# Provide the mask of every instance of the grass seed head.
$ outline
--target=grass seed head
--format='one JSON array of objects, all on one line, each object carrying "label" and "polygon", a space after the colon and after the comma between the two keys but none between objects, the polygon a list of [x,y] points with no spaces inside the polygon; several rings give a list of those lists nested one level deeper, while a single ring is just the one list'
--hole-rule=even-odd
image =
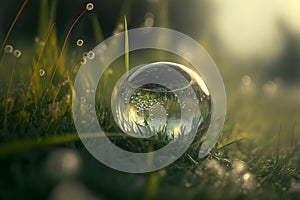
[{"label": "grass seed head", "polygon": [[87,58],[88,56],[88,52],[85,52],[82,54],[83,58]]},{"label": "grass seed head", "polygon": [[16,58],[17,58],[21,57],[22,53],[20,50],[16,49],[13,53]]},{"label": "grass seed head", "polygon": [[94,4],[92,3],[87,3],[86,6],[86,10],[90,11],[94,9]]},{"label": "grass seed head", "polygon": [[84,65],[86,64],[87,60],[86,56],[85,58],[84,56],[80,61],[81,64]]},{"label": "grass seed head", "polygon": [[84,42],[82,39],[78,39],[76,42],[76,45],[80,47],[83,46]]},{"label": "grass seed head", "polygon": [[95,53],[93,51],[89,51],[87,57],[91,60],[95,58]]},{"label": "grass seed head", "polygon": [[8,53],[12,53],[13,52],[13,48],[12,45],[6,45],[4,49],[5,52]]},{"label": "grass seed head", "polygon": [[40,77],[43,77],[45,75],[45,71],[42,69],[40,69],[39,72]]}]

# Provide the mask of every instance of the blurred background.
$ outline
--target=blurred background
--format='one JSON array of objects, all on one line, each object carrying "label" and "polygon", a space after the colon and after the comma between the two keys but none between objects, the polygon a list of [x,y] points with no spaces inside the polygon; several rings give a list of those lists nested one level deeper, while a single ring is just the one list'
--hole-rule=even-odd
[{"label": "blurred background", "polygon": [[[254,150],[259,147],[269,154],[276,157],[279,147],[274,144],[281,140],[281,147],[287,147],[284,151],[289,151],[289,147],[300,139],[300,25],[300,0],[289,0],[283,1],[275,0],[253,0],[249,1],[229,0],[225,1],[217,0],[109,0],[98,1],[93,1],[95,9],[85,14],[76,25],[70,36],[67,51],[68,55],[74,55],[73,51],[76,47],[76,41],[80,38],[84,40],[83,50],[88,51],[110,36],[124,30],[124,15],[128,21],[128,29],[146,26],[155,26],[173,29],[188,35],[197,41],[205,48],[217,65],[223,77],[227,94],[228,106],[227,117],[222,135],[221,141],[229,141],[233,139],[247,137],[247,141],[233,147],[226,154],[230,157],[236,157],[249,161],[248,166],[255,168],[255,162],[250,158]],[[9,164],[4,166],[1,160],[2,172],[9,171],[5,179],[15,186],[14,190],[24,194],[33,191],[34,197],[44,197],[50,195],[52,199],[70,199],[68,195],[72,194],[79,199],[112,198],[117,198],[123,195],[129,198],[137,198],[147,194],[151,197],[158,189],[152,185],[157,185],[161,177],[167,177],[178,176],[172,171],[160,171],[154,174],[138,175],[132,175],[116,172],[95,161],[85,150],[77,151],[72,144],[58,148],[45,149],[28,155],[18,157]],[[58,46],[62,46],[63,41],[69,28],[77,16],[82,12],[89,1],[83,0],[59,0],[53,6],[49,0],[30,0],[25,8],[6,43],[17,47],[22,50],[22,63],[25,69],[34,58],[37,38],[43,38],[47,30],[44,16],[45,8],[55,9],[54,20]],[[2,41],[23,1],[18,0],[0,2],[0,41]],[[300,184],[298,157],[289,167],[295,169],[295,179],[288,179],[279,184],[285,185],[285,191],[297,183],[299,198]],[[7,88],[9,69],[2,65],[0,76],[0,81],[3,88]],[[165,197],[169,195],[169,185],[176,185],[177,179],[167,179],[162,184],[167,189],[159,194]],[[211,190],[202,185],[200,194],[210,195]],[[34,182],[41,180],[44,185],[39,185],[36,191]],[[1,180],[0,187],[0,192],[6,189],[5,183]],[[54,178],[52,179],[37,177],[36,173]],[[239,156],[234,153],[236,148],[240,151]],[[183,188],[187,183],[184,178]],[[23,69],[19,69],[18,73],[22,73]],[[259,175],[257,175],[257,183],[259,183]],[[11,193],[4,193],[9,197]],[[114,185],[120,189],[115,190]],[[193,193],[188,193],[194,198]],[[115,193],[120,190],[120,194]]]},{"label": "blurred background", "polygon": [[[93,48],[103,40],[114,34],[124,30],[124,16],[127,16],[129,29],[144,26],[154,26],[170,28],[186,34],[196,40],[206,49],[218,66],[224,79],[228,97],[229,112],[231,107],[238,107],[239,103],[235,101],[236,97],[243,97],[267,98],[271,101],[279,104],[272,109],[279,113],[273,117],[278,117],[277,123],[288,118],[294,124],[296,119],[290,118],[294,115],[286,116],[279,107],[286,110],[286,105],[294,106],[299,103],[300,95],[299,83],[300,71],[300,59],[299,55],[300,49],[300,30],[299,26],[300,16],[300,6],[298,0],[289,0],[284,2],[267,0],[263,2],[258,0],[243,2],[231,0],[225,2],[216,0],[211,1],[205,0],[188,0],[184,1],[174,0],[130,0],[124,1],[116,0],[108,1],[94,1],[95,9],[81,18],[73,30],[69,40],[69,55],[76,46],[76,40],[81,37],[85,43],[83,49],[87,51]],[[53,7],[56,11],[54,18],[59,47],[61,46],[67,32],[72,23],[85,6],[88,1],[74,1],[70,0],[58,1],[53,6],[50,1],[40,0],[31,0],[27,5],[7,42],[27,50],[29,56],[35,49],[34,41],[37,37],[42,38],[45,34],[48,27],[44,25],[43,8],[47,4],[49,11]],[[0,29],[0,36],[3,38],[11,23],[14,16],[23,0],[13,0],[5,3],[0,9],[1,24]],[[96,31],[95,23],[101,24]],[[300,109],[290,109],[298,113]]]},{"label": "blurred background", "polygon": [[[284,2],[267,0],[263,2],[258,0],[243,2],[231,0],[225,2],[216,0],[211,1],[203,0],[199,1],[193,0],[181,1],[175,0],[171,1],[149,0],[130,0],[126,1],[116,0],[110,1],[95,1],[95,10],[82,18],[71,35],[71,45],[78,37],[83,38],[86,44],[85,49],[92,49],[103,39],[108,37],[118,30],[118,25],[122,24],[124,15],[128,17],[129,28],[135,28],[143,26],[156,26],[170,28],[185,33],[201,43],[214,59],[222,72],[229,76],[232,74],[237,78],[236,74],[243,75],[248,75],[250,79],[263,81],[267,84],[258,89],[277,87],[289,85],[282,90],[289,91],[299,98],[299,90],[289,86],[299,84],[300,69],[299,64],[299,34],[300,6],[298,0],[289,0]],[[28,4],[9,39],[12,44],[24,45],[26,49],[33,45],[34,38],[42,36],[47,28],[39,26],[44,19],[40,18],[41,14],[41,0],[32,0]],[[58,39],[61,43],[68,29],[75,18],[88,1],[79,1],[66,0],[57,2],[55,6],[57,10],[55,18]],[[23,0],[14,0],[5,3],[0,9],[1,24],[0,29],[0,36],[3,38],[11,23],[14,16]],[[101,26],[102,36],[97,35],[92,28],[96,18]]]},{"label": "blurred background", "polygon": [[[296,83],[299,79],[299,45],[299,34],[300,6],[298,0],[288,0],[284,2],[267,0],[263,2],[258,0],[243,2],[231,0],[225,2],[216,0],[211,1],[203,0],[199,1],[189,0],[183,2],[176,0],[171,1],[149,0],[130,0],[126,1],[116,0],[109,1],[95,1],[95,10],[80,21],[73,34],[73,38],[84,37],[85,41],[92,47],[97,45],[92,26],[93,21],[89,15],[96,15],[100,23],[104,38],[111,36],[119,23],[123,23],[123,15],[127,16],[129,23],[129,28],[135,28],[147,25],[170,28],[185,33],[201,43],[218,63],[221,68],[234,62],[234,70],[264,71],[265,79],[281,79],[286,83]],[[40,21],[40,0],[32,0],[26,7],[10,38],[13,43],[24,42],[29,44],[41,33],[39,25]],[[55,23],[57,27],[58,37],[62,40],[74,19],[88,1],[79,1],[66,0],[58,1],[56,6],[57,10]],[[14,0],[5,3],[0,9],[1,24],[0,29],[0,34],[3,38],[11,23],[14,16],[23,1],[19,0]]]}]

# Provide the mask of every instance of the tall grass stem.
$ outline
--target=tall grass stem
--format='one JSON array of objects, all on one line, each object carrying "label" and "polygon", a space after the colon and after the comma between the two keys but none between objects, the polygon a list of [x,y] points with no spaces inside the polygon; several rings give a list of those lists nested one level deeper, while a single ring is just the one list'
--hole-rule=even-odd
[{"label": "tall grass stem", "polygon": [[49,82],[51,84],[53,80],[57,69],[60,64],[62,58],[67,44],[68,40],[73,29],[79,20],[87,11],[86,8],[75,20],[72,24],[68,31],[63,43],[61,51],[56,64],[54,67],[54,69],[52,73],[52,75]]},{"label": "tall grass stem", "polygon": [[[19,18],[25,7],[28,2],[28,0],[24,0],[24,1],[16,16],[13,21],[8,30],[7,34],[6,34],[0,49],[0,54],[2,53],[5,45],[15,25]],[[0,69],[2,65],[4,60],[5,54],[6,53],[3,53],[0,60]]]},{"label": "tall grass stem", "polygon": [[17,61],[15,60],[12,67],[12,71],[11,74],[8,88],[7,93],[5,106],[4,121],[4,129],[7,130],[8,113],[9,99],[10,94],[12,85],[13,78],[16,64]]},{"label": "tall grass stem", "polygon": [[127,20],[126,16],[124,16],[124,20],[125,34],[125,67],[127,73],[129,70],[129,45],[128,30]]}]

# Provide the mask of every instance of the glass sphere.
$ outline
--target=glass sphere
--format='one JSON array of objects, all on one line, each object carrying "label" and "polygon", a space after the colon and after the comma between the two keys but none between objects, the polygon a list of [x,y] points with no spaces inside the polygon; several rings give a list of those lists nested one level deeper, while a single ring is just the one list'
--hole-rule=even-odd
[{"label": "glass sphere", "polygon": [[112,93],[111,104],[112,112],[116,123],[123,132],[132,136],[143,138],[148,138],[160,134],[164,134],[171,137],[176,138],[182,135],[187,135],[193,131],[197,132],[210,123],[211,107],[210,93],[204,81],[201,76],[189,68],[181,64],[166,62],[157,62],[138,66],[132,69],[121,77],[115,86]]}]

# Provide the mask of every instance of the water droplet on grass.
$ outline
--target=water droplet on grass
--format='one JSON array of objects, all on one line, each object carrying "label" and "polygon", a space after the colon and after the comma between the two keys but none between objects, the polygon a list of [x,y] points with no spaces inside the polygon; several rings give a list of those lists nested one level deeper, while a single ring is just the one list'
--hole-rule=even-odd
[{"label": "water droplet on grass", "polygon": [[81,97],[81,103],[85,103],[86,102],[86,98],[85,97]]},{"label": "water droplet on grass", "polygon": [[7,53],[12,53],[13,51],[13,47],[11,45],[7,45],[4,47],[4,51]]},{"label": "water droplet on grass", "polygon": [[84,56],[80,61],[81,64],[84,65],[87,63],[87,60]]},{"label": "water droplet on grass", "polygon": [[17,58],[21,57],[22,53],[20,50],[16,49],[13,53],[16,58]]},{"label": "water droplet on grass", "polygon": [[89,3],[87,4],[86,5],[86,10],[90,11],[94,9],[94,4],[93,3]]},{"label": "water droplet on grass", "polygon": [[45,71],[42,69],[39,70],[39,74],[42,78],[45,74]]},{"label": "water droplet on grass", "polygon": [[88,89],[87,88],[86,93],[94,93],[96,91],[93,89]]},{"label": "water droplet on grass", "polygon": [[76,45],[79,47],[83,46],[84,42],[82,39],[78,39],[76,42]]},{"label": "water droplet on grass", "polygon": [[89,51],[87,55],[87,57],[91,60],[95,58],[95,53],[93,51]]},{"label": "water droplet on grass", "polygon": [[[200,75],[197,74],[188,67],[176,63],[162,62],[158,62],[139,66],[129,71],[129,73],[122,76],[115,86],[111,100],[112,111],[114,116],[115,121],[122,131],[128,134],[141,137],[153,135],[165,129],[165,133],[169,135],[173,134],[175,126],[179,130],[183,130],[183,134],[187,134],[198,129],[203,122],[200,118],[209,119],[211,118],[203,115],[210,115],[211,109],[209,100],[203,100],[203,102],[199,102],[200,97],[205,93],[209,94],[206,86]],[[115,116],[117,111],[121,111],[124,115]],[[125,97],[124,93],[125,91],[129,91]],[[146,132],[143,133],[139,132],[142,130]]]}]

